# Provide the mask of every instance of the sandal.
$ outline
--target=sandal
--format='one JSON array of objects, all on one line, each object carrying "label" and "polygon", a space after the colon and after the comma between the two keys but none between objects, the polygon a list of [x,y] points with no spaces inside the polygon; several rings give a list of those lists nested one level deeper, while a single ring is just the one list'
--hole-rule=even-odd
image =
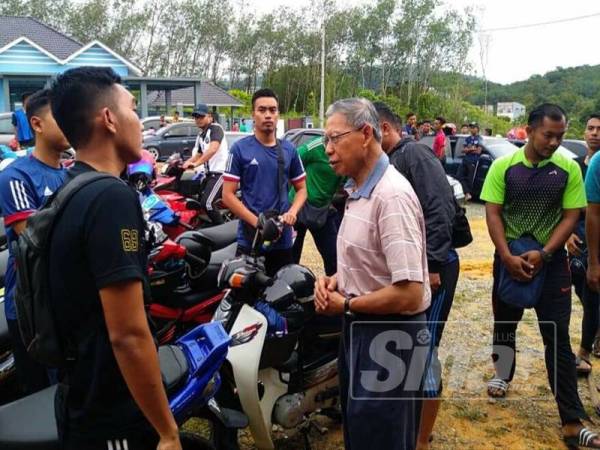
[{"label": "sandal", "polygon": [[[577,374],[581,376],[587,376],[591,373],[592,369],[592,364],[590,360],[582,357],[580,356],[576,356],[576,358]],[[581,363],[585,363],[590,367],[579,367],[583,364]]]},{"label": "sandal", "polygon": [[[487,392],[489,397],[494,398],[505,398],[509,387],[509,383],[504,380],[498,378],[494,378],[488,381],[488,387]],[[492,392],[494,389],[496,392]]]},{"label": "sandal", "polygon": [[569,449],[577,449],[581,447],[586,448],[600,448],[600,445],[594,444],[593,445],[593,441],[598,438],[598,434],[589,430],[586,427],[581,428],[576,436],[566,437],[562,438]]}]

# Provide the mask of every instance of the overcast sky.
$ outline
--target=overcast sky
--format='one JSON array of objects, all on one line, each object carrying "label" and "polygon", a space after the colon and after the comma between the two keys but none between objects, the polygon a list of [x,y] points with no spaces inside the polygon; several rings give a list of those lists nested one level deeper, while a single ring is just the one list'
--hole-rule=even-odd
[{"label": "overcast sky", "polygon": [[[534,74],[543,74],[554,69],[558,66],[569,67],[586,64],[593,65],[600,64],[600,52],[596,47],[600,39],[600,14],[594,17],[568,22],[514,30],[489,32],[486,72],[488,80],[502,83],[506,83],[526,79]],[[450,0],[445,2],[458,10],[468,6],[475,6],[480,10],[478,23],[479,29],[484,30],[552,21],[600,13],[600,1],[596,0]],[[248,0],[251,6],[261,12],[282,7],[308,4],[311,0]],[[469,59],[477,73],[481,75],[480,43],[477,32],[474,36],[474,43]],[[370,0],[337,0],[347,4],[365,3]]]}]

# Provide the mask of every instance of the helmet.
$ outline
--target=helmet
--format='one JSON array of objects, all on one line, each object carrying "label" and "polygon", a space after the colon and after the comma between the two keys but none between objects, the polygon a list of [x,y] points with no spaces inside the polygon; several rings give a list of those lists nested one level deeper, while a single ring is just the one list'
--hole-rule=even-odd
[{"label": "helmet", "polygon": [[284,281],[292,290],[294,292],[297,302],[304,303],[314,300],[314,288],[316,279],[311,270],[303,266],[296,264],[290,264],[280,269],[275,276],[276,279]]},{"label": "helmet", "polygon": [[129,164],[127,170],[127,174],[129,181],[133,184],[138,188],[141,189],[148,185],[152,181],[154,174],[154,168],[153,163],[143,158],[139,161],[135,163]]}]

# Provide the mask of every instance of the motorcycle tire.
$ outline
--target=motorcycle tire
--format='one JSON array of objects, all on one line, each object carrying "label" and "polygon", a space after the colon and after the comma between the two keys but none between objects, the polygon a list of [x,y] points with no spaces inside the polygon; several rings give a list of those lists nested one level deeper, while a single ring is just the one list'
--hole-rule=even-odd
[{"label": "motorcycle tire", "polygon": [[211,444],[208,440],[201,436],[195,433],[187,432],[180,432],[180,441],[182,446],[182,450],[217,450],[215,446]]}]

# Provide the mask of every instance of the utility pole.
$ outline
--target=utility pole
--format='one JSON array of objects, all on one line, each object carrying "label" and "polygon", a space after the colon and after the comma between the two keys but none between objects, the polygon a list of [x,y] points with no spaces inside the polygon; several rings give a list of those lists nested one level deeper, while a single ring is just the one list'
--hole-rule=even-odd
[{"label": "utility pole", "polygon": [[320,94],[319,115],[320,127],[323,128],[324,126],[324,113],[325,91],[325,0],[323,0],[321,32],[321,75]]}]

